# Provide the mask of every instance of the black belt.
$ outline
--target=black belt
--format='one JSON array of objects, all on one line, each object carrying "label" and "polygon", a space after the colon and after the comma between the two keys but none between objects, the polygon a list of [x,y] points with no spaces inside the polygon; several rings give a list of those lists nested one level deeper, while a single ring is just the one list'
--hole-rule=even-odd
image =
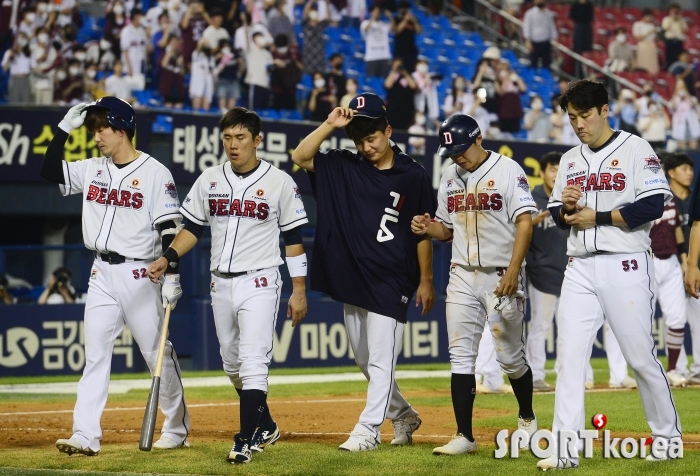
[{"label": "black belt", "polygon": [[145,261],[144,259],[138,259],[128,258],[114,252],[102,253],[95,251],[94,254],[95,258],[108,263],[111,265],[118,264],[122,264],[126,262]]},{"label": "black belt", "polygon": [[211,273],[218,277],[228,279],[234,278],[249,274],[255,273],[263,270],[264,268],[263,269],[259,269],[255,270],[239,272],[231,273],[226,273],[215,270]]}]

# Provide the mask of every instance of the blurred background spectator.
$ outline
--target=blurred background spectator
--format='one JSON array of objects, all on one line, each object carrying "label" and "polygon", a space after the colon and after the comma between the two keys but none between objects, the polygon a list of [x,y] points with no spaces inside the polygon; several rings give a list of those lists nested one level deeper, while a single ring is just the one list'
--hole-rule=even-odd
[{"label": "blurred background spectator", "polygon": [[301,78],[303,71],[303,65],[301,61],[301,57],[297,45],[289,45],[288,37],[283,34],[278,34],[274,40],[274,45],[272,52],[273,64],[270,71],[270,85],[273,96],[273,102],[272,107],[275,109],[291,110],[296,109],[296,88]]},{"label": "blurred background spectator", "polygon": [[676,62],[683,49],[683,43],[685,39],[688,28],[686,21],[682,17],[680,5],[674,3],[669,6],[668,16],[664,17],[661,24],[665,46],[665,57],[666,65],[671,65]]},{"label": "blurred background spectator", "polygon": [[49,30],[45,27],[42,27],[37,30],[36,42],[32,50],[31,66],[32,70],[31,76],[32,94],[34,98],[34,104],[49,105],[53,103],[53,93],[54,71],[52,67],[57,57],[57,53],[50,40]]},{"label": "blurred background spectator", "polygon": [[637,56],[636,67],[647,71],[652,74],[658,73],[659,69],[659,61],[655,42],[657,31],[653,13],[650,9],[645,9],[642,14],[642,19],[633,24],[632,32],[637,42]]},{"label": "blurred background spectator", "polygon": [[47,286],[38,299],[37,304],[71,304],[76,302],[76,294],[75,290],[71,284],[71,274],[69,270],[63,267],[60,267],[53,271],[49,279]]},{"label": "blurred background spectator", "polygon": [[87,102],[91,102],[103,97],[106,95],[104,88],[104,82],[97,77],[98,71],[96,64],[87,64],[84,74],[85,93],[84,100]]},{"label": "blurred background spectator", "polygon": [[[182,41],[179,37],[171,36],[170,42],[166,48],[161,64],[161,68],[158,89],[166,107],[174,107],[181,108],[185,100],[185,82],[186,66],[182,50]],[[116,64],[115,66],[115,75],[116,73]]]},{"label": "blurred background spectator", "polygon": [[240,16],[242,24],[236,31],[234,37],[234,49],[244,54],[247,49],[249,44],[253,42],[253,35],[258,32],[262,35],[265,45],[272,44],[273,40],[265,24],[261,23],[252,24],[251,14],[245,10]]},{"label": "blurred background spectator", "polygon": [[593,31],[592,24],[594,20],[594,6],[587,0],[578,0],[571,5],[568,16],[569,19],[574,22],[573,41],[573,51],[580,54],[593,50]]},{"label": "blurred background spectator", "polygon": [[615,36],[608,46],[608,57],[605,65],[611,72],[616,73],[631,70],[635,68],[635,53],[628,41],[627,33],[624,27],[620,27],[615,30]]},{"label": "blurred background spectator", "polygon": [[15,300],[10,293],[8,287],[8,281],[6,277],[0,272],[0,304],[11,305],[9,304],[14,304]]},{"label": "blurred background spectator", "polygon": [[246,68],[246,74],[245,81],[248,85],[248,108],[252,110],[268,109],[270,105],[270,78],[268,70],[273,63],[273,59],[271,54],[266,48],[267,42],[261,33],[255,32],[253,35],[253,42],[247,47],[245,58]]},{"label": "blurred background spectator", "polygon": [[678,142],[678,146],[682,149],[688,148],[692,149],[696,149],[700,138],[700,121],[698,117],[698,101],[696,97],[689,94],[683,80],[677,80],[675,90],[670,102],[670,109],[672,112],[672,122],[671,137]]},{"label": "blurred background spectator", "polygon": [[530,51],[530,63],[532,67],[540,66],[549,70],[552,58],[550,41],[558,38],[558,32],[554,18],[554,13],[546,7],[546,0],[534,0],[533,5],[525,14],[523,20],[523,36],[526,42],[527,47]]},{"label": "blurred background spectator", "polygon": [[308,1],[304,7],[303,16],[303,32],[304,36],[303,51],[303,62],[306,74],[313,74],[318,71],[326,71],[325,45],[324,32],[327,23],[320,21],[317,5],[312,1]]},{"label": "blurred background spectator", "polygon": [[[429,123],[433,123],[437,121],[440,114],[437,89],[441,75],[436,75],[430,72],[428,61],[424,59],[418,59],[415,70],[412,75],[416,85],[416,89],[414,97],[415,105],[415,110],[422,113],[429,119]],[[434,124],[428,124],[428,128],[433,129]]]},{"label": "blurred background spectator", "polygon": [[325,121],[330,113],[337,104],[337,99],[335,95],[330,92],[326,86],[326,82],[321,72],[316,72],[313,76],[313,88],[310,93],[307,104],[308,116],[308,120],[316,122],[321,122]]},{"label": "blurred background spectator", "polygon": [[105,79],[105,95],[110,96],[115,96],[131,103],[134,100],[131,93],[131,89],[129,81],[123,74],[123,63],[119,60],[115,60],[112,74]]},{"label": "blurred background spectator", "polygon": [[274,8],[270,9],[267,14],[267,26],[269,31],[273,38],[275,38],[279,35],[283,35],[287,37],[288,44],[295,44],[296,40],[294,28],[289,18],[285,12],[285,6],[288,0],[274,0]]},{"label": "blurred background spectator", "polygon": [[[394,19],[389,10],[385,11],[383,19],[381,7],[376,3],[371,9],[370,18],[362,22],[360,26],[360,30],[365,41],[365,56],[364,54],[366,77],[386,77],[389,71],[389,63],[392,57],[389,39],[389,33],[395,31]],[[384,18],[388,18],[387,22]],[[408,118],[411,119],[412,115]]]},{"label": "blurred background spectator", "polygon": [[230,40],[220,40],[219,49],[215,56],[216,65],[214,69],[214,74],[216,81],[216,95],[218,99],[219,113],[223,114],[234,107],[241,95],[239,76],[242,62],[240,57],[237,52],[233,51]]},{"label": "blurred background spectator", "polygon": [[330,71],[325,76],[327,86],[330,92],[335,95],[339,102],[346,93],[346,86],[347,78],[343,72],[344,61],[343,60],[343,55],[339,53],[335,53],[330,56],[329,60],[331,67]]},{"label": "blurred background spectator", "polygon": [[193,53],[202,37],[204,31],[210,23],[210,19],[201,2],[195,0],[187,5],[187,9],[180,23],[181,34],[183,42],[182,51],[186,63],[189,67]]},{"label": "blurred background spectator", "polygon": [[29,44],[29,38],[23,33],[19,33],[11,49],[6,50],[3,56],[2,63],[2,69],[10,74],[8,90],[9,101],[12,103],[31,103],[31,97],[30,76],[32,65],[31,54]]},{"label": "blurred background spectator", "polygon": [[409,147],[408,151],[409,155],[421,157],[425,156],[426,150],[426,141],[425,136],[428,132],[425,126],[427,120],[425,115],[421,112],[417,111],[414,117],[413,124],[408,129],[408,134],[415,134],[418,136],[412,135],[408,140]]},{"label": "blurred background spectator", "polygon": [[213,61],[211,48],[205,38],[201,38],[197,48],[192,54],[191,71],[191,75],[189,87],[189,94],[193,110],[201,110],[208,111],[210,107],[213,96]]},{"label": "blurred background spectator", "polygon": [[667,131],[671,126],[671,122],[669,117],[664,108],[654,101],[650,101],[647,105],[647,114],[643,117],[638,118],[637,126],[642,138],[648,142],[654,150],[659,151],[664,149],[666,144],[666,137]]},{"label": "blurred background spectator", "polygon": [[126,10],[123,4],[120,0],[114,0],[111,4],[107,3],[107,9],[105,31],[106,35],[109,35],[117,40],[114,44],[115,49],[114,52],[117,56],[121,56],[121,49],[119,40],[120,38],[122,29],[127,25],[126,14]]},{"label": "blurred background spectator", "polygon": [[691,58],[689,52],[685,50],[681,50],[676,61],[669,66],[668,72],[674,76],[676,80],[680,80],[684,82],[688,91],[691,95],[695,95],[694,75],[694,71],[697,67],[697,63],[695,64],[691,63]]},{"label": "blurred background spectator", "polygon": [[210,24],[203,30],[202,37],[211,50],[217,50],[221,40],[230,40],[230,35],[227,29],[223,27],[224,13],[218,9],[213,9],[210,14]]},{"label": "blurred background spectator", "polygon": [[527,132],[527,141],[534,142],[542,143],[550,141],[550,131],[552,127],[550,116],[545,110],[542,98],[535,94],[531,96],[530,105],[530,109],[526,114],[524,120],[524,127]]},{"label": "blurred background spectator", "polygon": [[404,65],[409,72],[414,72],[419,52],[416,43],[416,35],[422,34],[422,28],[418,20],[411,11],[411,3],[405,0],[398,3],[398,10],[399,14],[396,20],[396,26],[394,34],[394,57],[398,57],[402,59]]},{"label": "blurred background spectator", "polygon": [[348,78],[345,83],[345,89],[346,93],[341,97],[339,104],[340,107],[349,107],[350,102],[358,93],[358,84],[356,78]]},{"label": "blurred background spectator", "polygon": [[[485,98],[482,105],[486,110],[496,118],[497,114],[497,98],[496,91],[497,69],[501,59],[500,51],[496,46],[491,46],[485,50],[479,63],[477,64],[475,76],[472,80],[472,86],[477,96]],[[479,89],[483,89],[483,94],[479,94]]]},{"label": "blurred background spectator", "polygon": [[414,98],[417,87],[416,83],[411,74],[404,68],[401,58],[396,58],[392,61],[390,71],[384,81],[384,87],[387,93],[386,106],[387,104],[387,118],[389,123],[394,129],[401,130],[407,130],[412,123],[415,113],[415,102]]},{"label": "blurred background spectator", "polygon": [[135,77],[142,75],[146,68],[147,53],[151,50],[151,42],[141,24],[143,14],[140,9],[134,8],[131,13],[131,22],[122,29],[120,37],[121,59],[128,76]]},{"label": "blurred background spectator", "polygon": [[498,79],[495,84],[497,96],[497,111],[500,132],[512,134],[520,131],[520,122],[524,114],[521,103],[520,95],[526,92],[527,88],[524,82],[510,67],[510,63],[502,59],[498,66]]},{"label": "blurred background spectator", "polygon": [[636,127],[638,111],[638,107],[635,100],[636,98],[635,93],[629,89],[621,89],[618,100],[612,108],[612,114],[619,117],[619,129],[639,136],[639,132]]},{"label": "blurred background spectator", "polygon": [[64,72],[68,74],[61,80],[60,72],[57,73],[58,85],[55,89],[55,96],[57,93],[57,99],[60,105],[74,105],[82,102],[85,94],[84,72],[78,59],[73,59],[68,62],[68,67]]}]

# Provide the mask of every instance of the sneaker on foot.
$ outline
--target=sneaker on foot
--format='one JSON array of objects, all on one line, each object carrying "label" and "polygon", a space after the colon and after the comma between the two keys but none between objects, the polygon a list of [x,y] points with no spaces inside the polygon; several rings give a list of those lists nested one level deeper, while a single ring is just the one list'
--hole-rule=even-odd
[{"label": "sneaker on foot", "polygon": [[548,458],[541,460],[537,463],[537,468],[546,471],[552,469],[568,469],[577,468],[578,464],[566,458],[559,458],[555,455],[553,455]]},{"label": "sneaker on foot", "polygon": [[532,436],[538,429],[536,417],[530,420],[524,419],[520,417],[518,419],[518,430],[525,430],[529,436],[528,441],[522,441],[518,444],[520,449],[528,449],[529,447],[530,439]]},{"label": "sneaker on foot", "polygon": [[681,375],[674,369],[666,373],[669,382],[672,387],[684,387],[688,385],[688,380]]},{"label": "sneaker on foot", "polygon": [[459,433],[452,437],[452,439],[446,445],[439,447],[433,449],[433,454],[438,455],[454,455],[472,453],[477,450],[477,445],[475,441],[469,441],[463,434]]},{"label": "sneaker on foot", "polygon": [[244,440],[234,438],[234,444],[226,460],[232,464],[239,463],[247,463],[251,461],[252,457],[252,453],[249,446],[248,442]]},{"label": "sneaker on foot", "polygon": [[161,436],[157,442],[153,444],[153,449],[175,449],[183,447],[188,447],[189,449],[190,445],[186,438],[180,443],[170,438],[165,436]]},{"label": "sneaker on foot", "polygon": [[405,418],[392,420],[392,424],[394,428],[394,438],[391,442],[391,445],[401,445],[412,444],[412,435],[420,426],[422,422],[418,415],[414,415]]},{"label": "sneaker on foot", "polygon": [[377,449],[380,442],[371,433],[367,432],[353,431],[347,441],[338,446],[339,450],[344,451],[354,452],[369,451]]},{"label": "sneaker on foot", "polygon": [[252,438],[250,448],[251,452],[261,452],[269,445],[274,445],[277,440],[281,437],[281,434],[278,427],[275,422],[274,430],[264,430],[260,427],[257,428]]},{"label": "sneaker on foot", "polygon": [[594,382],[592,381],[586,381],[585,384],[585,388],[586,390],[590,390],[594,388]]},{"label": "sneaker on foot", "polygon": [[74,454],[80,454],[88,456],[95,456],[99,454],[99,450],[95,451],[87,447],[84,448],[78,438],[73,436],[68,439],[58,439],[55,444],[56,447],[60,452],[65,453],[70,456]]},{"label": "sneaker on foot", "polygon": [[533,382],[533,391],[536,392],[544,392],[551,391],[551,386],[548,384],[543,380],[536,380],[534,381]]}]

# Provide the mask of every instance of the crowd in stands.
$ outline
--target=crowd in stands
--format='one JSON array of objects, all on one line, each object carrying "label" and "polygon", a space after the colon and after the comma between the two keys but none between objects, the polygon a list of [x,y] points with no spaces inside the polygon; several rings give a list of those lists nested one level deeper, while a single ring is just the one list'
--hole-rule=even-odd
[{"label": "crowd in stands", "polygon": [[[0,48],[8,102],[68,105],[113,94],[140,106],[153,106],[218,113],[238,104],[260,111],[277,111],[277,117],[322,121],[335,106],[347,104],[354,93],[369,90],[382,95],[389,106],[389,122],[398,130],[434,132],[442,119],[458,111],[476,118],[487,138],[516,138],[542,142],[579,143],[556,99],[560,91],[548,70],[554,58],[550,40],[556,40],[647,89],[643,97],[626,88],[613,99],[612,118],[616,126],[639,134],[663,147],[668,133],[682,147],[694,146],[700,137],[698,50],[691,48],[700,39],[700,15],[689,15],[674,4],[665,12],[628,8],[617,12],[629,22],[611,20],[611,7],[599,8],[584,0],[569,4],[548,4],[546,0],[503,0],[503,8],[523,18],[522,32],[506,31],[507,36],[519,35],[530,51],[529,66],[510,52],[472,36],[474,51],[465,51],[469,45],[444,16],[433,15],[405,0],[169,0],[108,0],[103,18],[88,18],[75,0],[21,0],[13,11],[4,10],[0,24]],[[591,74],[577,63],[569,72],[579,76]],[[420,139],[412,146],[420,150]]]}]

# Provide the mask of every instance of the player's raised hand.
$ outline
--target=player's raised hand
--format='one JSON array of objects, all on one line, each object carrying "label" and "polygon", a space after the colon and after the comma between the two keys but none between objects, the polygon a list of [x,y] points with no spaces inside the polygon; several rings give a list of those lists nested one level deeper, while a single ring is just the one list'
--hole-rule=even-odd
[{"label": "player's raised hand", "polygon": [[292,327],[295,327],[305,316],[307,312],[307,302],[305,292],[297,290],[294,290],[288,302],[287,318],[292,318]]},{"label": "player's raised hand", "polygon": [[578,205],[576,207],[578,211],[577,213],[570,215],[565,215],[564,218],[567,224],[577,229],[588,229],[596,227],[596,211],[589,207],[582,207]]},{"label": "player's raised hand", "polygon": [[697,265],[688,264],[684,279],[684,283],[687,293],[696,299],[700,298],[700,270]]},{"label": "player's raised hand", "polygon": [[70,108],[67,113],[61,121],[65,128],[65,124],[71,129],[76,129],[82,126],[86,116],[88,104],[83,102],[76,105]]},{"label": "player's raised hand", "polygon": [[564,210],[565,211],[574,209],[582,195],[580,186],[576,185],[567,185],[562,192],[562,202]]},{"label": "player's raised hand", "polygon": [[160,278],[166,270],[168,265],[166,258],[162,257],[152,263],[149,267],[147,271],[149,278],[152,282],[158,284]]},{"label": "player's raised hand", "polygon": [[421,281],[416,293],[416,308],[422,303],[423,307],[421,315],[426,315],[432,308],[434,304],[435,298],[435,292],[434,287],[432,281],[429,282],[425,281]]},{"label": "player's raised hand", "polygon": [[335,128],[340,128],[344,127],[350,123],[353,118],[356,111],[353,110],[347,107],[336,107],[329,115],[326,122]]},{"label": "player's raised hand", "polygon": [[429,214],[425,213],[424,215],[420,215],[414,216],[411,222],[411,229],[413,233],[419,235],[423,235],[427,233],[429,225],[431,224],[431,218]]}]

